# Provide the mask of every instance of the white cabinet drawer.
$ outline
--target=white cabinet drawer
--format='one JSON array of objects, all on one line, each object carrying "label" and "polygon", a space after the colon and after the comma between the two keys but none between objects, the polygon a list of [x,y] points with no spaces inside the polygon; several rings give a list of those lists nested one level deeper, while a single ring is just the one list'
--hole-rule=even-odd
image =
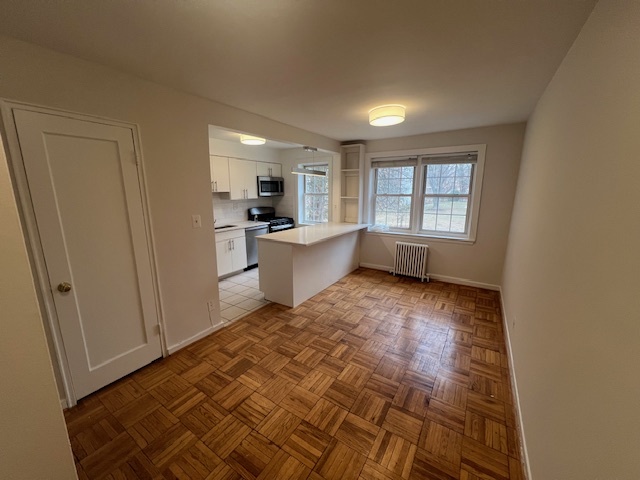
[{"label": "white cabinet drawer", "polygon": [[245,238],[245,229],[239,229],[235,230],[220,232],[215,232],[216,242],[228,240],[236,238]]}]

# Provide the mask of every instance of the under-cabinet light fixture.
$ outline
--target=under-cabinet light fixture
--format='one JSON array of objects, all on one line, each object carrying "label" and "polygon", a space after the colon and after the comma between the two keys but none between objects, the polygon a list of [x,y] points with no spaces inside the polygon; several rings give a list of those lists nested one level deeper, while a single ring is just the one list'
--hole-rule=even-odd
[{"label": "under-cabinet light fixture", "polygon": [[384,105],[373,108],[369,112],[369,123],[373,126],[389,126],[398,124],[404,122],[405,118],[405,107],[401,105]]},{"label": "under-cabinet light fixture", "polygon": [[240,141],[242,144],[249,145],[263,145],[266,143],[266,139],[259,137],[248,135],[240,135]]}]

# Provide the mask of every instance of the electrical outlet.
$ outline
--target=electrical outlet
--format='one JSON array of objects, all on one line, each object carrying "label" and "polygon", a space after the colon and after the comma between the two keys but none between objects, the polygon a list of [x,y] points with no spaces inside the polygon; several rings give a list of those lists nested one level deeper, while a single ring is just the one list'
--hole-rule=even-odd
[{"label": "electrical outlet", "polygon": [[200,228],[202,227],[201,216],[199,215],[192,215],[192,228]]},{"label": "electrical outlet", "polygon": [[215,301],[213,300],[209,300],[207,303],[208,311],[210,312],[214,310],[215,306]]}]

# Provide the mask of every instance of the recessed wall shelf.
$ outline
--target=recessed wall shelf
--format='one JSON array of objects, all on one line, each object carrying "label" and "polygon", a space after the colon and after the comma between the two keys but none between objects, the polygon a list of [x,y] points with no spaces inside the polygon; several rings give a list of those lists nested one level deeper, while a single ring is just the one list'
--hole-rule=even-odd
[{"label": "recessed wall shelf", "polygon": [[363,216],[363,181],[364,159],[365,148],[363,144],[342,145],[341,151],[340,190],[341,194],[340,211],[340,221],[346,223],[361,223]]}]

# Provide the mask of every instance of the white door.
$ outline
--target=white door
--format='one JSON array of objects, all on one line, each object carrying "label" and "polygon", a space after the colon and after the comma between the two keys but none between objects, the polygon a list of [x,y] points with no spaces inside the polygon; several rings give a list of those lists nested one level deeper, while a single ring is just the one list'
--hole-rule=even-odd
[{"label": "white door", "polygon": [[48,114],[14,109],[14,116],[51,289],[75,395],[81,398],[149,363],[162,355],[149,251],[146,234],[139,175],[131,129]]}]

